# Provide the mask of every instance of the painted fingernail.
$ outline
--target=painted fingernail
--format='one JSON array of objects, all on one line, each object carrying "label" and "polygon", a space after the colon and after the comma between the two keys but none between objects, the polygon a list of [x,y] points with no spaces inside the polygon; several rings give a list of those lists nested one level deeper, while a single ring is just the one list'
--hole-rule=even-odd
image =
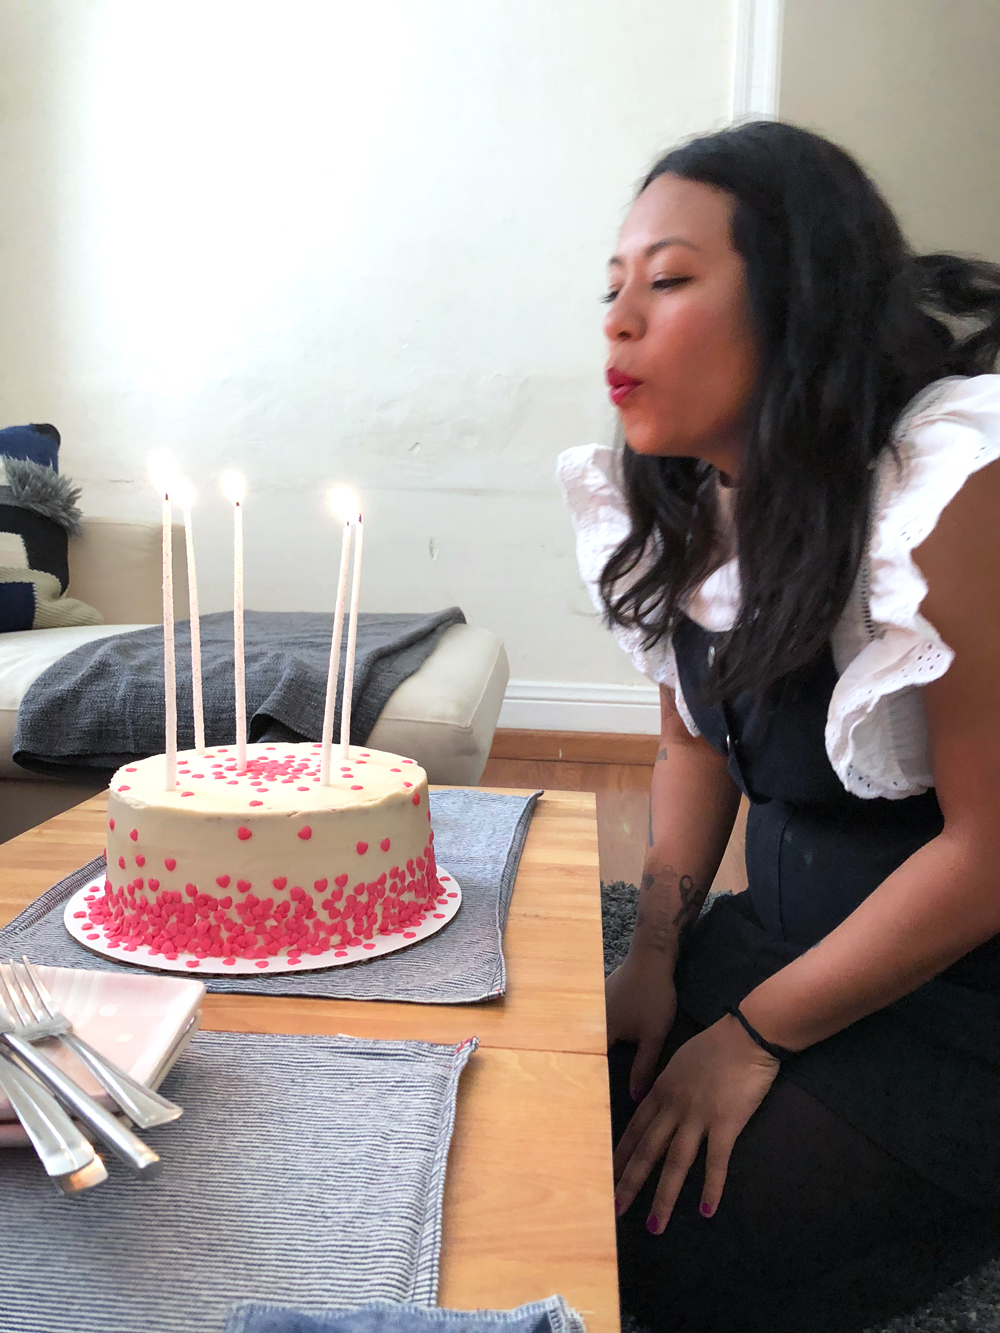
[{"label": "painted fingernail", "polygon": [[659,1227],[659,1221],[656,1215],[650,1214],[647,1218],[646,1227],[649,1232],[653,1234],[657,1234]]},{"label": "painted fingernail", "polygon": [[616,1216],[621,1216],[625,1210],[625,1206],[620,1199],[616,1197],[614,1201],[614,1208]]},{"label": "painted fingernail", "polygon": [[641,1102],[648,1092],[648,1089],[644,1087],[640,1087],[632,1092],[631,1095],[634,1102]]},{"label": "painted fingernail", "polygon": [[715,1209],[713,1205],[707,1201],[703,1201],[700,1206],[700,1211],[701,1215],[707,1218],[711,1217],[714,1213]]}]

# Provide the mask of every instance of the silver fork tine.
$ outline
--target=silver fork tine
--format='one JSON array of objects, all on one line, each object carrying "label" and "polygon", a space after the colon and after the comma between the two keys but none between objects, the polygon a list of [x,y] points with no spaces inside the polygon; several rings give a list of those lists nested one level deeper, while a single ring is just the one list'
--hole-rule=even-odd
[{"label": "silver fork tine", "polygon": [[22,1024],[29,1024],[34,1021],[34,1015],[25,1009],[21,999],[20,986],[13,972],[12,962],[5,964],[0,961],[0,1001],[5,1002],[7,1008],[15,1022]]},{"label": "silver fork tine", "polygon": [[75,1033],[70,1022],[59,1011],[40,976],[24,955],[22,963],[9,965],[16,974],[21,968],[35,990],[44,1011],[39,1023],[58,1024],[58,1037],[90,1071],[120,1107],[138,1127],[145,1129],[172,1122],[182,1114],[181,1108],[127,1073]]},{"label": "silver fork tine", "polygon": [[[50,992],[41,977],[36,970],[30,963],[26,956],[22,957],[23,968],[41,1008],[48,1017],[54,1018],[58,1013]],[[41,1017],[41,1015],[36,1012],[36,1016]]]}]

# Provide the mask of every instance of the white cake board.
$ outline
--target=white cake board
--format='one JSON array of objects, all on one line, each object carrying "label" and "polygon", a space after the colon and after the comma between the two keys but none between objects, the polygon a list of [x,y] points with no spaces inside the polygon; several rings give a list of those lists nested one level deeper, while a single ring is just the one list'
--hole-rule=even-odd
[{"label": "white cake board", "polygon": [[198,958],[194,954],[179,952],[176,959],[167,959],[161,954],[154,955],[147,946],[138,945],[131,949],[107,942],[103,928],[92,923],[87,928],[74,913],[84,910],[104,888],[105,875],[99,876],[75,892],[67,903],[64,912],[64,923],[71,937],[87,949],[114,961],[150,969],[183,973],[190,976],[209,975],[221,976],[250,975],[257,976],[310,971],[346,965],[408,948],[437,933],[457,914],[462,902],[461,888],[449,872],[439,867],[438,876],[443,892],[422,922],[388,935],[380,935],[358,946],[339,946],[319,954],[302,953],[300,961],[292,963],[287,956],[275,956],[264,959],[235,958],[228,966],[219,958]]}]

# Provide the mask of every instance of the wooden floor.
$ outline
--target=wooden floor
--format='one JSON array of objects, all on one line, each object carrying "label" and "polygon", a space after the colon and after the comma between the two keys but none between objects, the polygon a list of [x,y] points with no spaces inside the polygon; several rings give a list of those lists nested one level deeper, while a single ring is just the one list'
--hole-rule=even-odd
[{"label": "wooden floor", "polygon": [[[499,731],[480,785],[592,792],[596,794],[601,878],[605,883],[620,880],[639,884],[648,837],[649,793],[656,738],[575,733],[542,733]],[[743,847],[747,806],[744,799],[732,837],[713,887],[738,892],[746,887]]]}]

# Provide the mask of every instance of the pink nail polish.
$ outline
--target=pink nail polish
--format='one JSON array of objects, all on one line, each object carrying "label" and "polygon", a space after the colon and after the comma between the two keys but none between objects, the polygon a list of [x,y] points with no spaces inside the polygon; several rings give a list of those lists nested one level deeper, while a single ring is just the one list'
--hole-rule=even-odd
[{"label": "pink nail polish", "polygon": [[700,1206],[700,1211],[701,1215],[707,1218],[711,1217],[714,1213],[715,1210],[713,1205],[707,1202],[703,1201]]},{"label": "pink nail polish", "polygon": [[655,1215],[650,1214],[647,1219],[646,1223],[646,1227],[649,1232],[656,1235],[659,1227],[658,1219]]}]

